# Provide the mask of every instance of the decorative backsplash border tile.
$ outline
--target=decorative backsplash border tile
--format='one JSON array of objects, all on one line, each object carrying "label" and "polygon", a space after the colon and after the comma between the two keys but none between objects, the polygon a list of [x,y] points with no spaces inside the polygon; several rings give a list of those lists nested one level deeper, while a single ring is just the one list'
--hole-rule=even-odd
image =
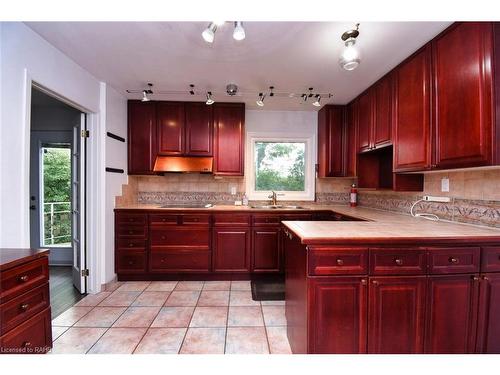
[{"label": "decorative backsplash border tile", "polygon": [[137,201],[140,204],[163,204],[175,202],[178,203],[201,202],[216,204],[234,204],[234,200],[241,200],[243,195],[241,192],[234,195],[229,193],[215,192],[138,192]]},{"label": "decorative backsplash border tile", "polygon": [[[424,212],[434,214],[440,218],[446,220],[472,224],[500,227],[500,201],[488,200],[476,200],[456,198],[451,198],[450,203],[430,202],[420,202],[414,207],[414,212]],[[423,197],[421,195],[402,193],[360,192],[359,197],[359,205],[372,208],[408,214],[413,203]]]},{"label": "decorative backsplash border tile", "polygon": [[350,194],[345,192],[336,192],[332,193],[316,193],[316,203],[325,204],[348,204],[350,198]]}]

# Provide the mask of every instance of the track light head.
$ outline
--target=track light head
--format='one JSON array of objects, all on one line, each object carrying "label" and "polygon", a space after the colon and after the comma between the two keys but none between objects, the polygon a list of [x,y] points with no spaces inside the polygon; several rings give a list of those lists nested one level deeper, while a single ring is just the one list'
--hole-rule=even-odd
[{"label": "track light head", "polygon": [[266,95],[267,94],[259,93],[259,98],[256,102],[257,105],[261,107],[265,106],[264,105],[264,102]]},{"label": "track light head", "polygon": [[212,99],[212,95],[211,91],[208,91],[206,95],[206,105],[211,105],[215,103],[216,102]]},{"label": "track light head", "polygon": [[233,38],[238,41],[245,39],[245,31],[242,25],[242,22],[240,21],[235,21],[234,23],[235,27],[233,33]]},{"label": "track light head", "polygon": [[143,102],[147,102],[151,100],[148,96],[148,92],[147,90],[143,90],[143,96],[141,100]]},{"label": "track light head", "polygon": [[217,30],[217,25],[213,22],[211,22],[206,29],[202,32],[202,36],[204,40],[208,43],[213,43],[215,37],[215,33]]},{"label": "track light head", "polygon": [[316,94],[315,98],[317,99],[312,103],[313,106],[320,107],[321,105],[320,100],[321,102],[321,98],[320,94]]}]

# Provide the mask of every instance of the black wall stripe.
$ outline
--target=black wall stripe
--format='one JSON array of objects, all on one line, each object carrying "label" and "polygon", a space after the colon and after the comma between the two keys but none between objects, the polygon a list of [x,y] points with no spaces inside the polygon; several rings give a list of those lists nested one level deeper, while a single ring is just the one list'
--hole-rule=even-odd
[{"label": "black wall stripe", "polygon": [[124,138],[114,134],[110,132],[107,132],[107,136],[114,139],[119,141],[121,142],[125,142],[125,139]]},{"label": "black wall stripe", "polygon": [[115,168],[106,167],[106,172],[117,173],[124,173],[124,170],[123,169]]}]

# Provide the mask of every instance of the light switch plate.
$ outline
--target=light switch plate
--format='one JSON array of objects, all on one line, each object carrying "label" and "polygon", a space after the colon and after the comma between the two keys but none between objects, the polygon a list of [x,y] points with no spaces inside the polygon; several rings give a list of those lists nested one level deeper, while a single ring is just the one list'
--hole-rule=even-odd
[{"label": "light switch plate", "polygon": [[442,178],[441,181],[441,192],[449,192],[449,178]]}]

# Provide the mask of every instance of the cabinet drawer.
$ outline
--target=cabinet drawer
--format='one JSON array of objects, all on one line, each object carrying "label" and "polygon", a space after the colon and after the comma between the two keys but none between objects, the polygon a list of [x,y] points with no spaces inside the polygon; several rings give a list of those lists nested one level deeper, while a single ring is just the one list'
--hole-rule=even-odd
[{"label": "cabinet drawer", "polygon": [[116,222],[119,224],[126,224],[145,225],[146,223],[146,214],[120,213],[116,215]]},{"label": "cabinet drawer", "polygon": [[320,249],[310,249],[308,252],[308,271],[310,276],[335,275],[335,274],[342,275],[367,274],[368,270],[368,249],[364,248],[334,248],[330,249],[326,248]]},{"label": "cabinet drawer", "polygon": [[179,215],[173,214],[150,214],[149,217],[149,223],[152,224],[173,225],[178,225],[179,223]]},{"label": "cabinet drawer", "polygon": [[21,354],[39,354],[47,352],[52,346],[52,339],[50,313],[50,308],[47,308],[4,335],[0,337],[0,349],[2,353]]},{"label": "cabinet drawer", "polygon": [[175,251],[170,251],[166,252],[162,251],[152,251],[150,257],[150,272],[210,272],[210,259],[211,253],[207,251],[177,250]]},{"label": "cabinet drawer", "polygon": [[48,282],[48,257],[44,257],[18,267],[17,267],[1,272],[0,277],[0,303],[3,303],[10,299],[20,295],[38,286]]},{"label": "cabinet drawer", "polygon": [[203,225],[208,226],[210,223],[210,217],[209,215],[197,214],[186,214],[181,216],[181,220],[182,224],[187,225]]},{"label": "cabinet drawer", "polygon": [[214,226],[250,226],[250,215],[244,214],[238,214],[233,213],[229,214],[214,214]]},{"label": "cabinet drawer", "polygon": [[479,272],[480,266],[480,247],[471,247],[469,248],[433,248],[429,249],[429,272],[433,274],[471,273]]},{"label": "cabinet drawer", "polygon": [[124,251],[117,251],[116,256],[115,271],[118,273],[142,273],[146,271],[146,253],[143,251],[129,250]]},{"label": "cabinet drawer", "polygon": [[49,287],[47,282],[45,284],[27,292],[1,305],[0,306],[0,336],[11,329],[17,326],[39,312],[50,306],[49,293]]},{"label": "cabinet drawer", "polygon": [[500,272],[500,247],[482,247],[481,266],[481,272]]},{"label": "cabinet drawer", "polygon": [[151,227],[150,231],[151,237],[150,243],[152,248],[158,247],[167,248],[192,247],[202,248],[208,250],[210,243],[210,228],[171,227],[172,228],[164,227]]},{"label": "cabinet drawer", "polygon": [[116,233],[118,238],[146,238],[147,236],[147,227],[145,226],[131,225],[118,225],[116,229]]},{"label": "cabinet drawer", "polygon": [[370,274],[377,275],[400,275],[409,274],[418,275],[426,273],[427,263],[427,257],[426,250],[417,248],[396,249],[392,249],[370,249]]},{"label": "cabinet drawer", "polygon": [[275,225],[275,226],[280,224],[280,216],[276,215],[253,215],[253,219],[252,221],[254,225],[263,226]]},{"label": "cabinet drawer", "polygon": [[120,238],[116,240],[116,246],[115,246],[117,250],[145,250],[146,248],[146,241],[142,239],[126,238]]}]

